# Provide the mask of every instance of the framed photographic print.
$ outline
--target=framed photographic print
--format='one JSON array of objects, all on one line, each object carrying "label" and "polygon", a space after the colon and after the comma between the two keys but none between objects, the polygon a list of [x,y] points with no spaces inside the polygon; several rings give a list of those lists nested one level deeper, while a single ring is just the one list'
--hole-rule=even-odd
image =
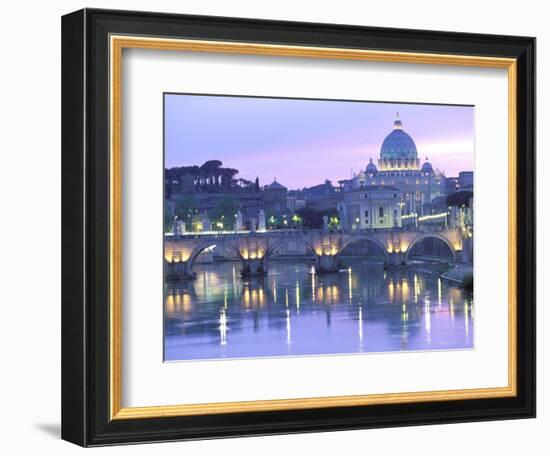
[{"label": "framed photographic print", "polygon": [[535,417],[535,38],[86,9],[62,17],[63,274],[62,333],[62,437],[81,446]]}]

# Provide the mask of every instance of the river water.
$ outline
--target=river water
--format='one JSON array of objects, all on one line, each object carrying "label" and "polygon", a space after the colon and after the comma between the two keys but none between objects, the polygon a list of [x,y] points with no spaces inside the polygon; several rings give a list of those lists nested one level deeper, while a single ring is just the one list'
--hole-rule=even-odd
[{"label": "river water", "polygon": [[339,273],[315,274],[307,261],[270,261],[268,277],[241,279],[238,263],[219,263],[195,265],[197,280],[165,285],[165,361],[334,354],[419,350],[462,349],[473,348],[473,299],[467,292],[443,280],[422,265],[404,270],[384,271],[381,264],[351,260],[346,262]]}]

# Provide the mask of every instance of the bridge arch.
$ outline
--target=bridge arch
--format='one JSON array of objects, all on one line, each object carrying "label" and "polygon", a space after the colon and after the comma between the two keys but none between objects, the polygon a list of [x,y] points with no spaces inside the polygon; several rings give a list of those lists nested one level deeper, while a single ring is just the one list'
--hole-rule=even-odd
[{"label": "bridge arch", "polygon": [[209,242],[202,242],[197,245],[192,251],[187,261],[187,269],[191,274],[195,262],[199,255],[207,249],[213,247],[215,247],[220,243],[211,241]]},{"label": "bridge arch", "polygon": [[341,253],[348,247],[356,243],[361,242],[368,242],[374,245],[379,248],[382,252],[384,256],[384,264],[388,264],[389,257],[388,252],[386,246],[382,242],[375,238],[368,236],[363,236],[359,237],[356,237],[348,239],[343,243],[339,253]]},{"label": "bridge arch", "polygon": [[268,247],[265,256],[266,260],[274,254],[277,250],[285,245],[287,245],[291,242],[298,242],[304,245],[306,249],[313,257],[317,255],[312,244],[302,237],[285,237],[276,241]]},{"label": "bridge arch", "polygon": [[424,233],[414,238],[409,244],[405,253],[405,263],[408,263],[409,259],[410,252],[412,251],[414,246],[426,239],[437,239],[445,244],[449,250],[451,254],[452,263],[456,263],[457,259],[457,253],[454,247],[450,241],[446,237],[436,233]]}]

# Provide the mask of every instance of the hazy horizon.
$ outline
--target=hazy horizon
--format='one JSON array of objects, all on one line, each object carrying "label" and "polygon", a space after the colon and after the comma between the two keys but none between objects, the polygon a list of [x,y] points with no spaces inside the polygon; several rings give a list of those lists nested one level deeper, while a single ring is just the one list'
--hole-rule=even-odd
[{"label": "hazy horizon", "polygon": [[427,157],[434,168],[443,171],[447,177],[457,176],[460,171],[473,171],[474,157],[474,107],[441,105],[248,97],[203,95],[165,94],[165,167],[201,165],[208,160],[221,160],[224,167],[239,169],[238,177],[253,181],[258,176],[261,186],[271,183],[274,178],[289,189],[299,189],[322,183],[327,179],[336,184],[338,180],[345,179],[365,168],[371,158],[377,163],[382,142],[392,130],[395,117],[398,111],[404,130],[414,139],[421,162]]}]

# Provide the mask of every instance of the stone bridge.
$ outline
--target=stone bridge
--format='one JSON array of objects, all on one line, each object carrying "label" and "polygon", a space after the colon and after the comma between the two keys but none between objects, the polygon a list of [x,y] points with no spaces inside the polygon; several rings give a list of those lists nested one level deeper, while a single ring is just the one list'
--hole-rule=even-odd
[{"label": "stone bridge", "polygon": [[338,270],[338,259],[344,249],[356,242],[365,241],[378,246],[383,254],[385,267],[398,267],[407,265],[412,247],[423,239],[435,238],[440,240],[448,247],[452,262],[471,262],[472,243],[472,233],[466,229],[456,228],[423,227],[414,229],[406,229],[398,228],[354,231],[306,230],[278,230],[258,232],[241,231],[233,232],[184,233],[180,235],[165,235],[164,249],[165,273],[168,279],[176,280],[196,277],[193,268],[197,258],[204,250],[216,246],[222,246],[225,250],[233,252],[242,262],[241,274],[245,276],[262,275],[267,273],[267,262],[281,247],[290,242],[298,242],[303,244],[305,248],[315,260],[315,268],[317,272],[333,272]]}]

